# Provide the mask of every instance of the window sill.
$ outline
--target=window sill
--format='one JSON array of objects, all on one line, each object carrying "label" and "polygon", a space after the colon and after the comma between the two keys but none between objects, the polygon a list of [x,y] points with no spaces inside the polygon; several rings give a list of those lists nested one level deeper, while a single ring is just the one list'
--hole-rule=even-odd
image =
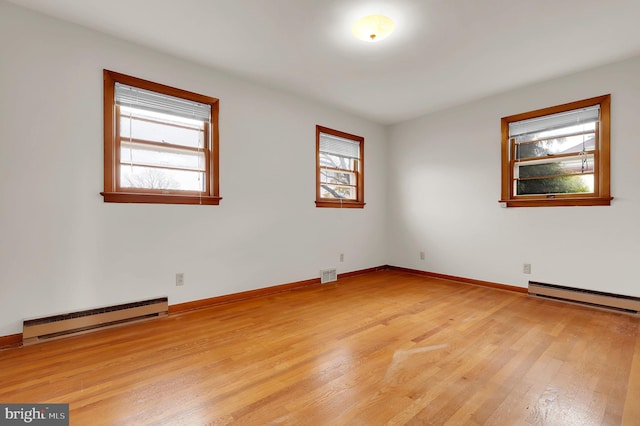
[{"label": "window sill", "polygon": [[568,206],[609,206],[614,197],[589,197],[575,198],[546,198],[542,199],[538,198],[534,199],[521,199],[499,200],[500,203],[505,203],[505,207],[545,207]]},{"label": "window sill", "polygon": [[100,193],[104,198],[104,202],[123,203],[170,204],[212,205],[218,205],[222,197],[208,196],[187,195],[165,194],[128,193],[124,192],[102,192]]},{"label": "window sill", "polygon": [[347,200],[339,201],[341,200],[321,200],[316,202],[316,207],[321,208],[364,208],[365,204],[364,202],[353,201]]}]

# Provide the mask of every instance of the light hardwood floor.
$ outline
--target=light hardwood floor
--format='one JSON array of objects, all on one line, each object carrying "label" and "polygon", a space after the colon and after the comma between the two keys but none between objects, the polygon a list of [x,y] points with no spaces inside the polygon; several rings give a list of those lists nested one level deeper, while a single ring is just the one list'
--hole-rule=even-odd
[{"label": "light hardwood floor", "polygon": [[627,395],[627,389],[637,389],[640,357],[639,318],[555,302],[529,298],[525,295],[392,271],[383,271],[345,279],[338,282],[194,311],[51,342],[0,351],[0,402],[70,403],[71,425],[219,424],[368,425],[401,424],[434,425],[446,424],[529,425],[622,425],[626,399],[627,413],[624,424],[640,424],[634,407],[640,404],[637,394]]}]

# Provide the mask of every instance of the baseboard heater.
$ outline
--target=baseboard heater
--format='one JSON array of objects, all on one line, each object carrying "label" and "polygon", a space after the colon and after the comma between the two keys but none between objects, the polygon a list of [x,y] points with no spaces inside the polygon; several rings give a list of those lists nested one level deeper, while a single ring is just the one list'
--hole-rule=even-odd
[{"label": "baseboard heater", "polygon": [[640,298],[603,292],[588,290],[537,282],[529,281],[528,292],[529,295],[589,306],[598,308],[618,311],[637,315],[640,311]]},{"label": "baseboard heater", "polygon": [[92,330],[118,325],[123,323],[167,315],[168,311],[168,298],[160,298],[124,304],[65,314],[56,315],[42,318],[27,320],[23,321],[23,344],[30,344],[42,341],[86,332]]}]

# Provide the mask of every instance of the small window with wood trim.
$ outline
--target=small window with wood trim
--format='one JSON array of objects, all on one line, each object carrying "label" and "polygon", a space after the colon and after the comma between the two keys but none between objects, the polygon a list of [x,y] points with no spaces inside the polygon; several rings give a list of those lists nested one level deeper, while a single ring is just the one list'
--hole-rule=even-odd
[{"label": "small window with wood trim", "polygon": [[521,207],[595,205],[610,205],[610,114],[610,95],[593,98],[502,118],[502,201],[508,207]]},{"label": "small window with wood trim", "polygon": [[316,125],[316,172],[317,176],[316,191],[316,207],[364,208],[364,138],[343,132]]},{"label": "small window with wood trim", "polygon": [[205,96],[110,71],[104,69],[104,193],[104,202],[184,204],[219,204],[218,161],[218,99]]}]

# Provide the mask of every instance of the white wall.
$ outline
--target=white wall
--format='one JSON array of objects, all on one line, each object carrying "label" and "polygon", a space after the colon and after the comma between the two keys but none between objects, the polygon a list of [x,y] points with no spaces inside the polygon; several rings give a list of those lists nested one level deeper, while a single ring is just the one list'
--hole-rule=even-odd
[{"label": "white wall", "polygon": [[[0,336],[20,332],[23,319],[167,295],[173,304],[317,277],[321,268],[336,267],[340,273],[386,264],[386,234],[382,231],[386,223],[386,128],[337,110],[101,34],[0,2]],[[216,97],[221,100],[220,123],[221,206],[144,205],[104,203],[99,193],[103,189],[102,84],[103,68]],[[315,128],[316,123],[365,137],[365,209],[316,209],[315,204]],[[175,272],[185,273],[185,287],[175,287]],[[344,263],[339,263],[339,253],[345,253]]]},{"label": "white wall", "polygon": [[[531,280],[636,296],[640,296],[640,285],[636,268],[640,260],[640,140],[638,113],[640,109],[640,57],[626,61],[520,89],[393,126],[390,130],[389,155],[389,264],[457,276],[526,287]],[[611,176],[613,201],[610,207],[500,208],[500,117],[601,95],[612,94],[611,121],[612,172]],[[532,275],[522,274],[522,263],[532,263]],[[426,251],[426,260],[419,260],[419,251]]]}]

